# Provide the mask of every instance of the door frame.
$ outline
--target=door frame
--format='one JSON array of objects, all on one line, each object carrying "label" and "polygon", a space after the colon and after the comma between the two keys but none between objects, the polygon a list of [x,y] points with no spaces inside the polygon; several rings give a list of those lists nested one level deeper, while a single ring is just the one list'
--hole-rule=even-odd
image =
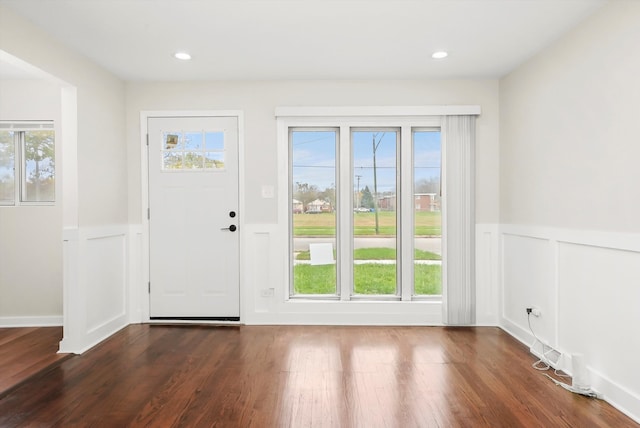
[{"label": "door frame", "polygon": [[[150,223],[148,218],[149,202],[149,178],[147,141],[148,125],[148,119],[153,118],[209,117],[236,117],[238,125],[238,215],[239,263],[239,297],[240,321],[197,321],[198,324],[208,323],[215,324],[241,324],[243,319],[244,295],[243,252],[244,232],[244,221],[245,203],[242,197],[245,193],[244,127],[244,113],[240,110],[163,110],[159,111],[140,111],[141,186],[141,260],[142,269],[140,283],[137,287],[132,283],[130,297],[130,307],[140,308],[140,323],[166,323],[166,321],[150,320],[149,284],[150,278],[150,250],[149,246],[150,230]],[[171,323],[193,323],[196,321],[188,321],[172,320]]]}]

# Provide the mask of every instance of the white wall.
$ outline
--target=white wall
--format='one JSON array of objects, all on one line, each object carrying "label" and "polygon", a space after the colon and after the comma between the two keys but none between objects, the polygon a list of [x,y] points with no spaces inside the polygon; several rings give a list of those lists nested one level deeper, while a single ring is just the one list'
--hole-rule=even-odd
[{"label": "white wall", "polygon": [[[62,324],[62,205],[59,200],[52,206],[0,206],[0,325]],[[60,85],[41,80],[0,80],[0,120],[53,120],[56,126],[56,136],[60,134]],[[56,182],[56,194],[60,196],[61,184]],[[61,150],[57,147],[56,159],[60,159]]]},{"label": "white wall", "polygon": [[[367,323],[390,324],[437,324],[441,322],[441,305],[430,303],[351,302],[347,305],[339,302],[334,303],[284,302],[287,281],[284,257],[287,239],[281,235],[279,225],[288,219],[278,217],[278,192],[287,192],[278,188],[278,151],[275,109],[280,106],[410,106],[433,105],[481,105],[482,113],[477,122],[477,219],[479,223],[496,224],[498,219],[498,94],[496,80],[458,81],[331,81],[132,83],[127,83],[127,138],[129,146],[129,217],[132,224],[141,223],[141,157],[140,112],[164,110],[241,110],[244,114],[244,188],[240,196],[244,199],[242,255],[241,281],[242,285],[242,321],[248,323],[331,323],[348,324]],[[496,311],[482,299],[482,323],[496,323]],[[276,186],[276,198],[266,199],[261,197],[261,185]],[[275,288],[276,297],[262,297],[260,291],[265,288]],[[490,277],[490,270],[481,275],[482,281]],[[491,287],[485,280],[484,285]]]},{"label": "white wall", "polygon": [[131,223],[140,223],[141,208],[140,143],[140,110],[243,110],[245,119],[245,142],[246,178],[244,221],[253,224],[271,224],[277,222],[277,193],[273,199],[262,199],[261,185],[277,185],[277,154],[275,108],[279,106],[412,106],[453,104],[482,106],[482,114],[477,121],[477,207],[476,218],[478,223],[495,223],[498,219],[498,103],[498,89],[496,80],[436,81],[298,81],[276,82],[200,82],[178,83],[128,83],[127,88],[127,133],[129,161],[129,218]]},{"label": "white wall", "polygon": [[501,198],[500,218],[503,223],[530,223],[581,229],[596,229],[640,233],[640,199],[637,185],[640,181],[640,170],[637,166],[640,155],[637,128],[640,93],[640,52],[637,47],[640,36],[638,21],[640,5],[636,2],[613,2],[570,34],[500,82],[501,140],[500,148]]},{"label": "white wall", "polygon": [[63,313],[64,335],[61,350],[68,352],[80,352],[127,324],[129,320],[128,280],[130,229],[127,223],[127,156],[125,140],[125,92],[124,83],[107,71],[59,43],[53,38],[5,7],[0,5],[0,50],[3,55],[23,61],[63,86],[62,95],[61,143],[64,175],[56,178],[63,180],[63,224],[66,231],[59,230],[59,238],[63,240]]},{"label": "white wall", "polygon": [[42,70],[63,83],[77,88],[78,188],[78,224],[85,226],[105,224],[127,224],[127,185],[126,150],[124,140],[124,83],[113,75],[86,58],[59,44],[53,38],[5,7],[0,6],[0,49]]},{"label": "white wall", "polygon": [[532,322],[537,334],[562,352],[584,354],[593,382],[614,404],[640,420],[640,382],[637,365],[640,343],[637,327],[640,323],[640,220],[640,149],[638,129],[640,90],[640,3],[631,1],[612,2],[536,57],[500,81],[500,207],[502,255],[502,325],[525,341],[533,341],[526,324],[525,307],[535,305],[542,309],[542,316]]}]

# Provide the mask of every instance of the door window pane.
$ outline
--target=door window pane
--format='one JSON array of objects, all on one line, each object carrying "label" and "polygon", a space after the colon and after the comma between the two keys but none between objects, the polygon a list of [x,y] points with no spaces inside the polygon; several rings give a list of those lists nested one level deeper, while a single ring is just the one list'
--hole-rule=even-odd
[{"label": "door window pane", "polygon": [[338,134],[337,130],[299,130],[295,129],[290,132],[290,146],[292,163],[291,186],[293,276],[292,295],[337,295],[336,254],[336,193],[335,189],[336,177],[336,150]]},{"label": "door window pane", "polygon": [[184,155],[184,160],[183,169],[204,169],[204,157],[202,153],[198,152],[186,151]]},{"label": "door window pane", "polygon": [[211,150],[215,150],[220,151],[224,149],[224,132],[207,132],[205,135],[205,143],[206,149]]},{"label": "door window pane", "polygon": [[28,131],[24,133],[23,164],[24,180],[23,197],[23,201],[32,202],[51,202],[55,200],[55,156],[54,131]]},{"label": "door window pane", "polygon": [[14,132],[10,131],[0,131],[0,203],[5,204],[13,204],[15,200],[15,153]]},{"label": "door window pane", "polygon": [[441,241],[442,236],[441,231],[441,136],[440,130],[426,130],[424,131],[413,131],[413,152],[414,204],[414,295],[441,295],[441,256],[442,252]]},{"label": "door window pane", "polygon": [[207,169],[224,169],[225,165],[225,159],[224,132],[205,132],[205,167]]},{"label": "door window pane", "polygon": [[224,153],[220,152],[206,152],[204,161],[205,163],[204,167],[207,169],[220,169],[224,168]]},{"label": "door window pane", "polygon": [[202,149],[203,145],[203,137],[202,132],[186,132],[184,136],[184,146],[185,150],[190,151],[196,150],[197,151]]},{"label": "door window pane", "polygon": [[397,241],[396,236],[397,214],[397,153],[399,132],[395,130],[354,130],[352,134],[352,150],[354,181],[353,246],[354,250],[353,291],[355,295],[397,295]]},{"label": "door window pane", "polygon": [[224,146],[224,132],[193,131],[183,132],[165,132],[163,137],[165,142],[162,152],[162,171],[197,170],[206,171],[215,170],[223,170],[225,157]]}]

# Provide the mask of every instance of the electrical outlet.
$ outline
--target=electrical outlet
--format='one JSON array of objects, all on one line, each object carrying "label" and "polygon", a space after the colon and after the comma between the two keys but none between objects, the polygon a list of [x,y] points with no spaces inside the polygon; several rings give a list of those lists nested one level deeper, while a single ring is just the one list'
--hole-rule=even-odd
[{"label": "electrical outlet", "polygon": [[540,317],[541,316],[541,312],[539,308],[535,307],[528,307],[526,308],[526,312],[528,315],[530,314],[536,317]]},{"label": "electrical outlet", "polygon": [[265,288],[267,289],[262,289],[260,293],[261,297],[269,298],[270,297],[274,297],[275,293],[275,289],[273,288]]}]

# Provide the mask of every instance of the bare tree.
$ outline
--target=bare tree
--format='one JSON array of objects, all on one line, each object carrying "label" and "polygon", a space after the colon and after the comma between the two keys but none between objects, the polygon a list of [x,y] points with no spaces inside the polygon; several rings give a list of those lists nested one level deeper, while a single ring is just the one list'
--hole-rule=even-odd
[{"label": "bare tree", "polygon": [[294,198],[300,201],[303,205],[303,212],[306,212],[308,204],[314,200],[318,198],[319,191],[317,185],[312,185],[305,183],[296,182],[294,185],[294,189],[293,194]]}]

